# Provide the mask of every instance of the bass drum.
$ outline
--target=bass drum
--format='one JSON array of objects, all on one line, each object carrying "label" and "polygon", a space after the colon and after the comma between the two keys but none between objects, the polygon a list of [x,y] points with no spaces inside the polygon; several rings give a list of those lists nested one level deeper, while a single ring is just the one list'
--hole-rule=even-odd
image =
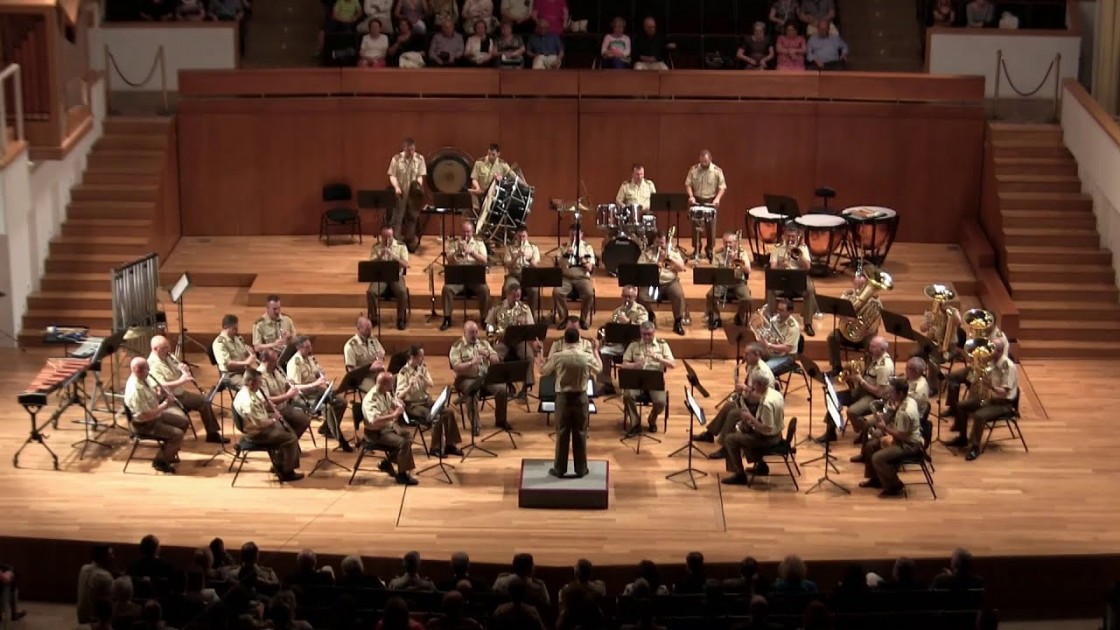
[{"label": "bass drum", "polygon": [[610,276],[616,276],[620,265],[626,263],[637,263],[642,250],[639,244],[630,238],[624,236],[620,236],[607,241],[604,243],[601,259],[604,267]]},{"label": "bass drum", "polygon": [[508,223],[512,226],[517,226],[525,223],[530,212],[535,189],[527,184],[527,182],[515,174],[509,174],[499,182],[495,182],[497,191],[491,213],[499,214],[507,218]]},{"label": "bass drum", "polygon": [[469,189],[471,182],[470,177],[474,162],[473,158],[467,153],[452,147],[443,147],[429,156],[427,163],[428,176],[427,181],[428,186],[433,192],[451,194],[464,192]]}]

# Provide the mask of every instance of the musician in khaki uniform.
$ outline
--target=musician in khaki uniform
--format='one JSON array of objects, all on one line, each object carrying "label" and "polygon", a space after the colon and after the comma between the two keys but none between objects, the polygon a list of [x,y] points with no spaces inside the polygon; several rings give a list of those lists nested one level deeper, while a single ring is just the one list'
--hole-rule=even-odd
[{"label": "musician in khaki uniform", "polygon": [[475,161],[470,175],[471,181],[469,191],[472,195],[472,205],[477,215],[481,208],[483,198],[485,197],[494,181],[500,181],[504,177],[512,172],[510,165],[500,158],[500,146],[496,143],[490,143],[486,156]]},{"label": "musician in khaki uniform", "polygon": [[384,362],[385,350],[377,338],[372,335],[372,323],[367,317],[359,317],[356,326],[356,334],[347,341],[344,346],[344,365],[347,372],[366,365],[372,366],[370,372],[359,385],[358,389],[363,395],[374,387],[377,373],[385,368]]},{"label": "musician in khaki uniform", "polygon": [[555,264],[561,267],[563,276],[562,285],[553,289],[553,303],[558,319],[558,329],[562,329],[568,316],[567,298],[572,294],[573,290],[578,292],[581,304],[580,315],[580,328],[587,331],[591,317],[591,310],[595,296],[595,289],[591,277],[597,260],[592,246],[584,240],[584,235],[575,224],[569,230],[569,241],[554,260]]},{"label": "musician in khaki uniform", "polygon": [[[956,417],[961,388],[968,381],[971,372],[966,360],[964,366],[950,372],[946,380],[946,409],[941,413],[940,418]],[[991,343],[1001,342],[1006,349],[1011,346],[1005,333],[997,326],[993,326],[985,336]]]},{"label": "musician in khaki uniform", "polygon": [[[655,337],[655,326],[653,322],[648,321],[640,325],[641,339],[630,344],[624,352],[622,365],[623,369],[657,370],[663,372],[667,369],[675,368],[675,360],[668,342]],[[641,431],[641,421],[635,400],[644,392],[637,390],[624,390],[623,395],[625,419],[632,432]],[[657,432],[657,417],[664,412],[667,402],[666,390],[645,392],[651,401],[651,408],[647,420],[648,431]]]},{"label": "musician in khaki uniform", "polygon": [[262,389],[260,375],[256,370],[248,369],[244,375],[244,385],[234,398],[233,409],[242,418],[244,435],[254,446],[267,447],[278,477],[282,481],[294,481],[304,478],[303,474],[295,471],[299,466],[299,448],[297,435],[283,424],[283,418],[269,403],[265,393]]},{"label": "musician in khaki uniform", "polygon": [[[811,266],[810,253],[807,246],[802,243],[802,234],[801,227],[796,223],[792,221],[785,224],[782,241],[775,245],[771,250],[769,268],[777,270],[800,270],[808,272]],[[814,281],[806,275],[806,289],[803,302],[802,317],[805,323],[805,334],[811,337],[815,335],[812,324],[819,309],[817,303]],[[771,312],[775,312],[777,293],[771,290],[766,293],[767,304]]]},{"label": "musician in khaki uniform", "polygon": [[[503,254],[502,260],[506,270],[506,276],[503,283],[505,289],[513,282],[522,284],[522,270],[527,267],[534,267],[539,266],[541,259],[539,247],[529,241],[527,227],[521,224],[516,230],[514,242],[507,246]],[[539,287],[522,287],[522,294],[525,301],[532,306],[537,306]]]},{"label": "musician in khaki uniform", "polygon": [[[313,385],[302,392],[305,401],[312,407],[327,390],[329,382],[314,356],[311,341],[307,336],[296,337],[294,344],[297,351],[286,364],[286,375],[289,381],[298,386]],[[329,406],[326,416],[326,432],[339,441],[341,448],[348,453],[352,448],[341,432],[341,423],[345,415],[347,403],[343,398],[332,392],[327,402]]]},{"label": "musician in khaki uniform", "polygon": [[185,414],[170,397],[158,391],[149,377],[149,364],[143,357],[134,357],[130,363],[130,375],[125,385],[124,402],[131,414],[131,425],[138,435],[160,438],[166,440],[160,453],[153,461],[152,467],[162,472],[175,473],[173,465],[177,461],[185,430],[190,427],[190,421]]},{"label": "musician in khaki uniform", "polygon": [[[908,395],[914,402],[917,408],[917,416],[919,420],[929,412],[930,406],[929,400],[930,392],[928,381],[924,375],[927,368],[925,360],[920,357],[911,357],[904,365],[904,377],[908,387]],[[865,417],[855,416],[851,418],[852,425],[859,433],[860,438],[856,442],[863,442],[867,437],[870,425],[874,420],[874,414]],[[854,462],[864,462],[863,454],[850,458]]]},{"label": "musician in khaki uniform", "polygon": [[[639,257],[638,264],[655,264],[659,266],[659,294],[670,302],[674,318],[673,330],[680,335],[684,335],[683,321],[686,306],[684,292],[679,280],[678,274],[686,270],[685,262],[679,251],[668,246],[667,237],[657,232],[650,246]],[[648,312],[651,321],[655,321],[654,309],[656,303],[650,299],[645,289],[638,294],[638,299]]]},{"label": "musician in khaki uniform", "polygon": [[296,336],[296,331],[293,320],[281,312],[281,298],[276,295],[269,295],[266,299],[266,306],[265,313],[254,323],[253,334],[253,341],[254,351],[259,353],[266,348],[273,348],[280,354]]},{"label": "musician in khaki uniform", "polygon": [[501,384],[484,385],[484,379],[490,365],[502,360],[486,340],[479,338],[478,324],[469,320],[464,326],[464,336],[454,343],[449,353],[450,364],[456,375],[454,387],[466,400],[468,415],[474,435],[479,435],[478,396],[484,389],[494,397],[495,421],[497,428],[510,429],[507,419],[508,393],[506,386]]},{"label": "musician in khaki uniform", "polygon": [[[505,329],[515,325],[531,325],[535,323],[531,309],[521,300],[521,287],[517,282],[507,285],[505,298],[489,310],[485,322],[489,336],[492,330],[493,348],[502,360],[509,360],[510,354],[522,361],[532,361],[540,348],[540,342],[536,340],[517,344],[512,348],[506,345],[504,338]],[[530,386],[534,384],[532,363],[526,377],[525,385]]]},{"label": "musician in khaki uniform", "polygon": [[383,372],[378,375],[376,386],[364,396],[361,406],[365,425],[364,432],[366,440],[378,445],[389,447],[396,462],[396,469],[394,475],[398,484],[405,485],[417,485],[418,481],[408,473],[416,467],[412,451],[412,432],[401,424],[406,408],[395,396],[394,374],[387,372]]},{"label": "musician in khaki uniform", "polygon": [[[1017,366],[1007,354],[1007,341],[998,338],[992,342],[993,352],[990,371],[987,376],[985,384],[974,383],[970,386],[968,398],[957,405],[956,414],[953,430],[959,433],[958,437],[947,444],[951,446],[970,445],[965,460],[971,461],[979,457],[982,436],[988,420],[1011,413],[1014,408],[1014,402],[1020,395],[1018,383]],[[972,426],[966,443],[964,436],[970,415],[972,419]],[[981,397],[980,390],[987,390],[987,396]]]},{"label": "musician in khaki uniform", "polygon": [[367,316],[375,322],[379,316],[379,300],[383,297],[393,297],[396,302],[396,324],[399,331],[406,328],[409,292],[403,278],[409,267],[409,253],[405,245],[395,239],[392,226],[383,226],[380,237],[372,246],[369,259],[380,261],[397,261],[401,268],[400,277],[393,283],[371,282],[367,289]]},{"label": "musician in khaki uniform", "polygon": [[[488,261],[486,245],[481,239],[475,238],[473,221],[463,221],[461,226],[460,238],[454,239],[447,247],[448,265],[478,265],[485,266]],[[479,300],[479,318],[483,320],[488,312],[490,295],[488,285],[484,282],[468,286],[456,284],[445,284],[442,293],[444,318],[439,330],[447,330],[451,325],[451,314],[453,310],[453,298],[465,288],[470,290]]]},{"label": "musician in khaki uniform", "polygon": [[744,485],[748,483],[747,474],[742,462],[744,453],[748,463],[755,463],[750,475],[763,476],[770,474],[768,467],[762,458],[764,453],[781,441],[784,428],[784,396],[771,386],[763,373],[755,372],[749,382],[750,389],[759,401],[756,412],[739,408],[732,411],[730,421],[734,422],[735,429],[726,435],[724,444],[727,451],[726,469],[733,474],[721,481],[729,485]]},{"label": "musician in khaki uniform", "polygon": [[589,421],[589,403],[586,390],[588,380],[595,377],[603,367],[597,352],[588,355],[581,347],[579,332],[573,329],[566,329],[564,335],[565,346],[547,359],[541,369],[542,375],[556,375],[556,402],[557,432],[553,466],[548,473],[556,477],[562,477],[567,473],[569,442],[572,450],[574,470],[578,478],[588,475],[586,447],[586,440]]},{"label": "musician in khaki uniform", "polygon": [[[859,373],[843,372],[843,378],[848,386],[847,390],[838,392],[838,400],[840,408],[847,407],[847,420],[857,431],[863,424],[863,418],[871,413],[871,403],[887,396],[890,379],[895,377],[895,364],[889,353],[889,344],[885,338],[877,336],[870,341],[868,353],[864,363],[863,371]],[[835,426],[826,412],[824,419],[826,430],[824,435],[815,439],[819,444],[828,441],[836,441],[837,437]]]},{"label": "musician in khaki uniform", "polygon": [[245,343],[238,330],[239,321],[236,315],[226,314],[222,321],[222,332],[217,335],[212,344],[212,349],[217,367],[230,388],[235,390],[242,385],[242,376],[245,369],[258,367],[259,362],[255,355]]},{"label": "musician in khaki uniform", "polygon": [[713,329],[722,326],[721,316],[718,306],[717,293],[734,296],[739,303],[733,320],[737,326],[741,326],[749,320],[752,305],[750,289],[748,284],[750,265],[748,254],[743,250],[735,233],[724,233],[723,240],[724,247],[721,252],[717,252],[713,262],[720,268],[732,268],[736,270],[736,284],[725,287],[713,287],[707,292],[706,297],[709,324]]},{"label": "musician in khaki uniform", "polygon": [[[857,321],[845,317],[841,322],[841,326],[832,332],[827,339],[831,364],[833,372],[839,372],[841,364],[840,354],[842,347],[857,350],[863,350],[869,347],[869,342],[878,332],[883,307],[881,302],[877,296],[872,295],[857,311]],[[853,289],[847,290],[841,295],[841,299],[853,300],[867,284],[868,280],[863,274],[856,274],[853,279]],[[858,340],[848,335],[859,336]]]},{"label": "musician in khaki uniform", "polygon": [[[699,161],[689,169],[685,181],[685,190],[689,197],[689,206],[707,205],[718,209],[727,188],[726,181],[722,169],[713,163],[710,151],[705,149],[699,153]],[[717,214],[709,221],[701,223],[694,223],[692,242],[694,251],[699,255],[702,230],[707,239],[706,254],[710,261],[713,257]]]},{"label": "musician in khaki uniform", "polygon": [[164,388],[173,394],[185,412],[195,411],[199,413],[207,434],[206,441],[212,443],[228,443],[229,439],[222,436],[220,427],[209,399],[198,391],[191,391],[186,388],[186,383],[195,382],[188,366],[180,362],[172,355],[169,342],[165,337],[157,335],[152,338],[150,344],[151,351],[147,359],[151,376]]},{"label": "musician in khaki uniform", "polygon": [[[427,424],[433,403],[428,390],[434,383],[425,361],[425,350],[419,345],[412,345],[409,349],[409,360],[397,375],[395,395],[404,405],[406,415],[414,421]],[[463,455],[457,445],[462,441],[458,424],[450,407],[445,407],[440,417],[432,427],[431,438],[431,455],[438,457],[442,455],[438,452],[442,447],[444,455]]]},{"label": "musician in khaki uniform", "polygon": [[[616,196],[616,203],[623,206],[632,205],[637,205],[645,212],[649,212],[651,205],[651,196],[657,192],[654,182],[645,178],[644,167],[640,164],[633,164],[631,178],[621,183]],[[640,215],[632,218],[632,223],[640,223]]]},{"label": "musician in khaki uniform", "polygon": [[406,138],[403,142],[402,151],[392,156],[387,172],[390,183],[397,197],[398,203],[390,219],[389,223],[405,244],[414,249],[418,243],[416,232],[419,213],[422,205],[424,179],[427,174],[425,158],[416,151],[415,143],[412,138]]},{"label": "musician in khaki uniform", "polygon": [[[649,314],[644,306],[637,302],[638,288],[632,285],[628,285],[622,288],[621,297],[622,301],[620,305],[612,311],[609,322],[634,325],[640,325],[649,320]],[[604,368],[600,373],[600,381],[610,385],[610,371],[607,367],[609,363],[620,361],[625,349],[621,343],[607,344],[605,338],[605,326],[600,329],[599,334],[605,345],[601,349],[601,356],[606,357],[604,361]]]},{"label": "musician in khaki uniform", "polygon": [[767,357],[766,363],[775,376],[780,376],[793,369],[801,339],[801,332],[800,325],[796,318],[792,316],[793,302],[787,298],[779,298],[777,302],[777,312],[769,318],[768,334],[773,336],[758,340],[763,344]]},{"label": "musician in khaki uniform", "polygon": [[709,422],[704,431],[694,436],[694,441],[707,442],[716,442],[721,445],[718,450],[709,455],[709,459],[719,459],[726,456],[725,443],[726,436],[734,430],[738,421],[735,416],[736,410],[756,411],[760,400],[750,387],[751,378],[756,374],[764,376],[772,388],[775,376],[762,358],[763,349],[760,343],[752,343],[747,347],[744,365],[747,370],[746,375],[742,382],[735,384],[735,390],[720,409],[715,418]]},{"label": "musician in khaki uniform", "polygon": [[[550,356],[556,352],[566,347],[563,337],[552,343],[546,356]],[[593,342],[585,338],[580,337],[578,344],[579,348],[588,353],[594,352]],[[576,316],[569,316],[565,330],[573,330],[580,331],[579,320]],[[621,357],[622,350],[620,349],[618,353]]]},{"label": "musician in khaki uniform", "polygon": [[892,378],[887,389],[887,404],[883,412],[873,414],[873,424],[869,425],[870,436],[862,447],[860,461],[864,462],[864,475],[867,479],[859,483],[860,488],[881,488],[880,497],[900,496],[904,485],[898,478],[898,461],[922,452],[922,440],[920,422],[920,413],[917,402],[909,394],[910,386],[905,378]]},{"label": "musician in khaki uniform", "polygon": [[288,380],[283,370],[278,363],[278,355],[275,350],[268,349],[262,353],[259,371],[261,379],[261,390],[284,420],[288,427],[296,436],[298,441],[310,426],[312,418],[308,413],[308,405],[302,396],[303,392],[319,386],[317,381],[303,385],[297,385]]}]

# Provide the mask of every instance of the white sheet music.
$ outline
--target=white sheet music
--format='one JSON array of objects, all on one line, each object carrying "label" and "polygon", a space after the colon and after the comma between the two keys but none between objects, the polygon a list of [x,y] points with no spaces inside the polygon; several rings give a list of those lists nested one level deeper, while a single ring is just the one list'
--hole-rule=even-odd
[{"label": "white sheet music", "polygon": [[430,409],[429,418],[430,423],[435,423],[439,417],[447,403],[449,398],[450,388],[449,386],[445,386],[435,400]]},{"label": "white sheet music", "polygon": [[843,417],[840,413],[839,407],[835,400],[830,396],[826,396],[826,408],[829,416],[838,430],[843,429],[844,425],[843,421]]},{"label": "white sheet music", "polygon": [[189,273],[184,272],[174,285],[169,291],[170,297],[172,302],[177,304],[180,300],[182,296],[191,286],[191,281]]},{"label": "white sheet music", "polygon": [[684,388],[686,404],[702,427],[706,425],[706,419],[703,411],[698,404],[688,387]]},{"label": "white sheet music", "polygon": [[823,376],[826,387],[827,394],[826,401],[831,403],[838,408],[840,407],[838,394],[837,393],[830,376],[826,375]]}]

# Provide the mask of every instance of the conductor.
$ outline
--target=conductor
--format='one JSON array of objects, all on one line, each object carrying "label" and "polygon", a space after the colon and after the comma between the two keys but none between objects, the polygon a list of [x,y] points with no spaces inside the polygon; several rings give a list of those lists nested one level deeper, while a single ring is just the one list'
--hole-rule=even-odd
[{"label": "conductor", "polygon": [[569,440],[571,444],[575,473],[579,478],[588,475],[586,448],[586,443],[589,420],[589,403],[586,391],[588,380],[594,378],[603,367],[598,351],[598,343],[594,342],[593,353],[587,353],[582,347],[579,331],[573,327],[565,330],[563,347],[550,355],[541,369],[541,375],[556,375],[556,409],[558,429],[553,466],[548,473],[555,477],[562,477],[567,473]]}]

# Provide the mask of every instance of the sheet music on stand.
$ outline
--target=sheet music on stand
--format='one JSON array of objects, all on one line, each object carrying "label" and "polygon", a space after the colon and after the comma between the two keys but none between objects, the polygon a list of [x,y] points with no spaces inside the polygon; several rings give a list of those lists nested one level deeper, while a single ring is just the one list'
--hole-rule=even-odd
[{"label": "sheet music on stand", "polygon": [[[551,396],[546,395],[543,385],[545,379],[541,378],[542,388],[540,394],[540,400],[538,409],[538,413],[555,413],[555,391],[554,387],[555,381],[551,381],[553,385]],[[587,382],[586,393],[589,399],[593,398],[597,396],[594,385],[594,379],[589,378]],[[588,400],[589,410],[589,414],[597,414],[597,407],[593,400]]]},{"label": "sheet music on stand", "polygon": [[188,272],[184,272],[176,282],[169,290],[169,295],[172,302],[178,304],[183,295],[191,286],[191,279]]},{"label": "sheet music on stand", "polygon": [[831,378],[828,374],[823,374],[823,377],[826,388],[827,396],[826,395],[827,401],[837,408],[839,408],[839,398]]},{"label": "sheet music on stand", "polygon": [[429,418],[429,422],[434,424],[438,419],[448,401],[450,394],[450,386],[444,386],[439,395],[437,396],[430,409]]},{"label": "sheet music on stand", "polygon": [[312,408],[310,413],[314,416],[320,413],[329,398],[334,391],[335,385],[334,381],[332,381]]},{"label": "sheet music on stand", "polygon": [[700,426],[706,426],[706,418],[703,409],[698,404],[689,388],[685,388],[686,405],[697,420]]}]

